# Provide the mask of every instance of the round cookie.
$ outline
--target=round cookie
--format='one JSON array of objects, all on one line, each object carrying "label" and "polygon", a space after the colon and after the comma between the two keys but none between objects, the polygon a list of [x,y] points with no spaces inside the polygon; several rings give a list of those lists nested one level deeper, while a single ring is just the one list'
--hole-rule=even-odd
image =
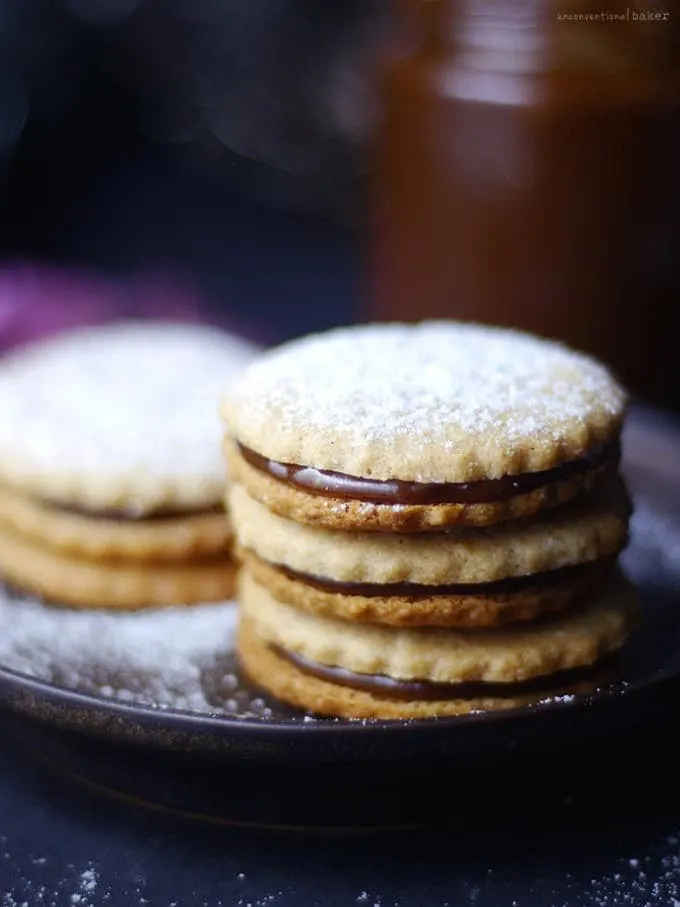
[{"label": "round cookie", "polygon": [[94,512],[113,510],[131,511],[139,518],[167,508],[185,512],[212,508],[220,502],[224,485],[224,467],[220,450],[220,429],[215,395],[251,360],[257,350],[250,344],[215,328],[182,323],[125,322],[70,332],[5,357],[0,366],[0,482],[21,493],[53,503],[76,506]]},{"label": "round cookie", "polygon": [[252,465],[244,457],[242,448],[228,441],[225,445],[225,455],[232,481],[242,484],[251,496],[265,504],[272,511],[297,522],[333,529],[384,532],[434,532],[455,528],[491,526],[506,521],[529,517],[546,508],[556,507],[590,491],[605,474],[613,473],[618,463],[618,449],[611,449],[603,460],[565,479],[557,479],[527,492],[494,502],[427,504],[385,504],[356,499],[352,500],[311,492],[278,480]]},{"label": "round cookie", "polygon": [[[630,632],[635,612],[632,588],[619,575],[587,606],[527,626],[519,625],[503,629],[466,631],[437,628],[396,628],[354,623],[307,612],[276,600],[244,570],[240,580],[241,613],[259,639],[322,666],[337,667],[359,674],[378,675],[405,681],[417,680],[448,684],[468,682],[513,683],[594,664],[605,655],[620,648]],[[256,680],[267,686],[267,678],[256,676]]]},{"label": "round cookie", "polygon": [[612,575],[615,564],[612,558],[522,578],[502,589],[504,580],[497,584],[477,584],[480,588],[459,589],[442,587],[416,586],[405,589],[398,584],[362,588],[362,583],[350,592],[339,583],[339,592],[332,584],[320,583],[305,575],[294,574],[284,568],[275,567],[248,551],[239,551],[239,555],[250,575],[275,598],[313,613],[354,621],[400,627],[433,626],[456,628],[485,628],[532,620],[543,614],[561,610],[584,601],[596,594]]},{"label": "round cookie", "polygon": [[122,558],[134,561],[163,560],[168,561],[228,552],[232,537],[231,525],[222,507],[209,511],[188,512],[147,519],[138,519],[130,517],[96,516],[50,504],[14,491],[8,487],[0,485],[0,521],[8,531],[14,532],[43,546],[50,546],[57,551],[89,558]]},{"label": "round cookie", "polygon": [[237,647],[241,664],[254,682],[279,699],[297,707],[322,716],[364,719],[380,719],[387,720],[432,718],[467,714],[472,712],[497,710],[521,707],[558,695],[573,695],[591,692],[606,678],[606,673],[595,673],[592,678],[577,680],[556,688],[551,686],[548,677],[544,691],[512,695],[457,698],[441,700],[401,700],[331,682],[301,671],[260,639],[249,619],[242,619],[239,628]]},{"label": "round cookie", "polygon": [[540,573],[613,556],[621,550],[627,538],[630,503],[625,487],[618,477],[601,485],[592,497],[574,502],[569,506],[548,512],[533,520],[508,523],[482,530],[472,529],[433,534],[366,533],[310,527],[276,515],[250,496],[242,486],[231,483],[226,504],[231,511],[239,546],[252,551],[261,559],[300,573],[342,582],[379,584],[406,583],[433,585],[456,583],[472,584],[498,581],[511,577]]},{"label": "round cookie", "polygon": [[298,521],[338,528],[419,531],[455,525],[483,525],[531,514],[588,490],[601,472],[617,468],[617,445],[625,404],[624,392],[603,366],[560,345],[512,331],[451,322],[432,322],[419,325],[372,325],[343,329],[296,341],[264,355],[246,371],[223,402],[233,476],[269,508]]},{"label": "round cookie", "polygon": [[190,604],[231,599],[235,590],[236,567],[223,555],[216,558],[155,563],[100,561],[72,557],[0,529],[0,572],[5,580],[52,603],[75,607],[95,607],[125,610],[135,610],[148,607]]}]

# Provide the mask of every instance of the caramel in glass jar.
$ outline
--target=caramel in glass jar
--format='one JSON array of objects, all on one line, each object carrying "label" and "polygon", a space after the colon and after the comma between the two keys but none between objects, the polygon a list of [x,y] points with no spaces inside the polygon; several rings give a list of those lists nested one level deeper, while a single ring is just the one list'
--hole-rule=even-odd
[{"label": "caramel in glass jar", "polygon": [[662,18],[640,20],[641,7],[539,0],[401,0],[400,41],[384,62],[381,84],[381,115],[376,138],[374,181],[375,218],[370,259],[370,307],[373,318],[414,320],[442,316],[513,325],[557,338],[593,352],[610,362],[635,391],[663,403],[680,405],[680,367],[676,362],[673,320],[680,297],[680,103],[678,49],[679,10],[652,2],[643,9]]}]

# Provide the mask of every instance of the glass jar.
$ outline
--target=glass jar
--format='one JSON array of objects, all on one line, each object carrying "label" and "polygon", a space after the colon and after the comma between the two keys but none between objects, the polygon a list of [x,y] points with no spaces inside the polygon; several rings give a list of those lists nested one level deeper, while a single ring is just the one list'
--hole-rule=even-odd
[{"label": "glass jar", "polygon": [[402,0],[402,37],[385,62],[382,81],[382,115],[376,139],[375,193],[376,211],[371,257],[370,305],[373,317],[412,320],[436,315],[517,326],[566,341],[606,358],[638,393],[680,406],[680,369],[676,366],[675,341],[668,330],[680,297],[680,105],[677,23],[670,5],[633,8],[617,3],[591,4],[554,0]]}]

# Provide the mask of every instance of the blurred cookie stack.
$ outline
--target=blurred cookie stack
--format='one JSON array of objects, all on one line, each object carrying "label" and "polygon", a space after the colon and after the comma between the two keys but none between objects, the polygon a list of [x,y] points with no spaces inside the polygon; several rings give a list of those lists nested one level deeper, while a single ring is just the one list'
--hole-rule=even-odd
[{"label": "blurred cookie stack", "polygon": [[129,322],[73,331],[5,356],[0,367],[0,573],[6,581],[49,602],[73,606],[131,609],[222,600],[233,595],[235,568],[230,556],[231,530],[222,507],[224,476],[215,390],[229,381],[253,357],[253,346],[220,330],[190,324],[151,322]]},{"label": "blurred cookie stack", "polygon": [[616,559],[626,542],[630,505],[618,468],[625,395],[605,366],[559,345],[516,332],[447,322],[412,325],[368,325],[305,338],[265,354],[245,372],[223,403],[231,481],[228,498],[242,561],[239,657],[253,681],[279,698],[322,715],[387,718],[436,716],[520,705],[552,695],[594,688],[635,624],[633,593],[618,571]]}]

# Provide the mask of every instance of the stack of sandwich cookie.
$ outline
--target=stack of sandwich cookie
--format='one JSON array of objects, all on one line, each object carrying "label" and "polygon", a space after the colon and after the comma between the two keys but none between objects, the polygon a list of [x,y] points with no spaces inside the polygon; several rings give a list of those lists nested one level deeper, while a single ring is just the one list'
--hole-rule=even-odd
[{"label": "stack of sandwich cookie", "polygon": [[10,584],[57,604],[127,609],[222,600],[233,594],[235,569],[231,556],[231,527],[223,511],[224,476],[214,389],[231,381],[256,352],[250,344],[216,329],[187,324],[127,322],[71,332],[5,357],[0,369],[0,573]]},{"label": "stack of sandwich cookie", "polygon": [[378,325],[345,329],[291,343],[265,355],[245,372],[224,402],[230,475],[229,504],[243,564],[239,656],[254,681],[280,698],[321,714],[355,717],[420,717],[506,707],[595,685],[634,624],[635,608],[630,588],[617,571],[616,558],[626,543],[630,504],[617,470],[625,397],[605,367],[562,346],[511,331],[444,322],[416,326]]}]

